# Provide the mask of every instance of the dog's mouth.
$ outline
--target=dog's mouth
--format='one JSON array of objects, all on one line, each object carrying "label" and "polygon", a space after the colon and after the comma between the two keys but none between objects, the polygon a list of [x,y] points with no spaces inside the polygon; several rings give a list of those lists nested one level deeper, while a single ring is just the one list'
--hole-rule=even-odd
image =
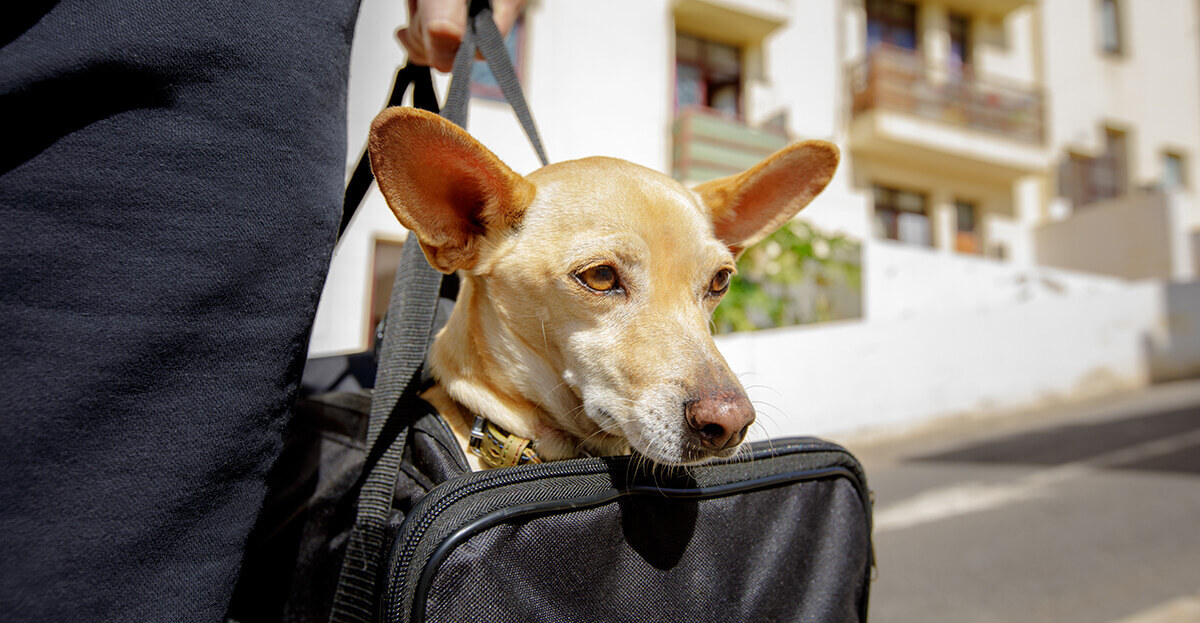
[{"label": "dog's mouth", "polygon": [[688,420],[688,404],[683,404],[672,410],[676,413],[675,417],[661,417],[659,412],[650,409],[645,415],[635,414],[620,417],[608,409],[600,408],[588,411],[594,413],[593,420],[608,438],[625,442],[633,453],[661,466],[691,466],[731,457],[739,453],[750,424],[731,434],[725,431],[708,430]]},{"label": "dog's mouth", "polygon": [[683,467],[699,465],[731,457],[737,454],[741,448],[741,444],[733,445],[717,450],[708,449],[685,441],[681,444],[670,448],[664,448],[656,445],[640,448],[635,445],[633,447],[634,452],[648,459],[655,464],[671,467]]}]

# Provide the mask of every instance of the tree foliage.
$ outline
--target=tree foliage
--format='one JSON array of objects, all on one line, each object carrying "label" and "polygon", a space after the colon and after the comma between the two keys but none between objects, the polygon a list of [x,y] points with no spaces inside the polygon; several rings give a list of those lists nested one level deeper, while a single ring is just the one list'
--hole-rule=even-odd
[{"label": "tree foliage", "polygon": [[746,250],[738,262],[739,271],[713,318],[716,332],[725,333],[860,317],[862,313],[861,276],[861,244],[842,235],[827,235],[801,221],[793,220],[759,243]]}]

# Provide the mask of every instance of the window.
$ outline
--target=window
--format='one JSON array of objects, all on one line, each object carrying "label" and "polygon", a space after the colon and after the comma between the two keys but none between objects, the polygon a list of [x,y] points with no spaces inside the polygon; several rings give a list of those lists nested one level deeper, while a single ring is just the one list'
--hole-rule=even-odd
[{"label": "window", "polygon": [[1104,53],[1120,55],[1123,51],[1119,0],[1099,0],[1099,19],[1101,46]]},{"label": "window", "polygon": [[[505,99],[497,81],[486,63],[477,59],[472,66],[471,96],[502,101]],[[523,15],[517,19],[505,40],[505,45],[513,64],[514,69],[519,80],[523,80],[523,70],[525,31],[525,21]]]},{"label": "window", "polygon": [[1095,159],[1091,171],[1091,177],[1090,182],[1096,199],[1103,199],[1115,197],[1125,194],[1127,190],[1127,150],[1125,133],[1106,128],[1106,149],[1103,155]]},{"label": "window", "polygon": [[959,200],[955,202],[956,220],[956,231],[955,248],[958,252],[975,254],[980,253],[982,249],[979,241],[977,215],[977,206],[971,202]]},{"label": "window", "polygon": [[923,193],[914,192],[877,185],[874,188],[874,227],[876,236],[924,246],[932,246],[932,231],[927,209],[927,199]]},{"label": "window", "polygon": [[1060,171],[1060,191],[1062,195],[1072,200],[1076,206],[1083,206],[1099,201],[1120,196],[1128,191],[1127,152],[1127,141],[1124,133],[1113,129],[1106,129],[1106,151],[1099,157],[1092,158],[1072,153]]},{"label": "window", "polygon": [[1165,190],[1178,189],[1186,187],[1187,183],[1183,157],[1173,153],[1165,153],[1163,159],[1163,174],[1160,186]]},{"label": "window", "polygon": [[736,47],[677,32],[676,43],[675,99],[675,111],[694,106],[711,109],[731,118],[741,118],[742,68],[741,51]]},{"label": "window", "polygon": [[867,52],[869,53],[882,43],[910,50],[916,50],[918,46],[917,27],[917,7],[914,3],[895,0],[866,0],[867,26]]},{"label": "window", "polygon": [[949,68],[952,76],[960,77],[968,73],[972,60],[972,44],[970,28],[971,24],[969,17],[951,12],[948,19],[948,25],[950,40]]}]

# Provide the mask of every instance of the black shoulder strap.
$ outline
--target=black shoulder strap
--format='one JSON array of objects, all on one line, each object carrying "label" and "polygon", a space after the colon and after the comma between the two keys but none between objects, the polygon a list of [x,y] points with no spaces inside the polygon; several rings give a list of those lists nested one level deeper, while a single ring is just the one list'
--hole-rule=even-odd
[{"label": "black shoulder strap", "polygon": [[[413,103],[414,107],[438,113],[439,108],[429,68],[424,66],[408,64],[398,70],[389,98],[387,107],[400,106],[409,87],[413,86]],[[342,237],[364,199],[374,179],[366,149],[364,148],[345,191],[343,209],[338,232],[338,239]]]},{"label": "black shoulder strap", "polygon": [[[368,429],[368,458],[363,470],[366,475],[360,493],[356,523],[349,540],[331,612],[331,621],[365,623],[373,619],[377,603],[376,580],[385,547],[385,531],[409,426],[403,405],[415,396],[420,384],[420,375],[431,334],[442,275],[430,266],[414,239],[404,245],[388,309],[389,321],[385,325]],[[544,165],[547,161],[541,143],[487,0],[472,0],[467,28],[455,60],[449,95],[442,116],[465,128],[470,91],[471,69],[477,48],[484,56]]]}]

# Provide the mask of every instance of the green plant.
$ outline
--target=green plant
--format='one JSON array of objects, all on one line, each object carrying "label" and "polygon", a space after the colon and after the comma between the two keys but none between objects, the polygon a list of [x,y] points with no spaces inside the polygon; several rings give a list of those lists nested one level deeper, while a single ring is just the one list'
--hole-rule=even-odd
[{"label": "green plant", "polygon": [[738,262],[739,273],[712,319],[717,333],[724,333],[860,317],[862,308],[861,281],[861,244],[842,235],[827,235],[804,222],[793,220],[762,241],[746,250]]}]

